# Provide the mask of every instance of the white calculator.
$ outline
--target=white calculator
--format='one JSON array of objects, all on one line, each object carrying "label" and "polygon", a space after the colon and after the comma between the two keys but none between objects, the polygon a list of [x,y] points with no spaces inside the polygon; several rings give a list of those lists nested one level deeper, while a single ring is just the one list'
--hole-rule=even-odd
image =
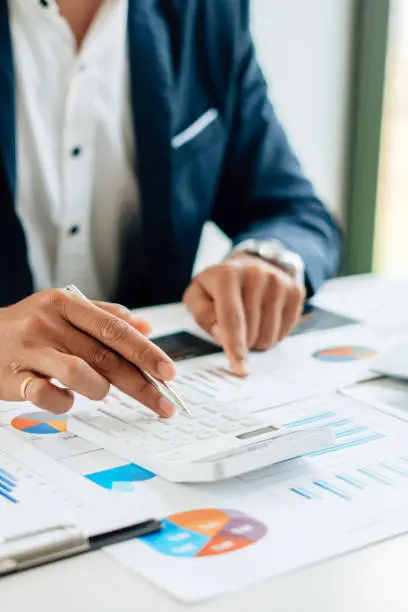
[{"label": "white calculator", "polygon": [[229,478],[276,463],[311,453],[333,444],[334,438],[332,431],[323,428],[286,430],[271,422],[270,417],[255,416],[237,407],[236,403],[218,405],[215,401],[199,406],[190,406],[190,414],[181,413],[168,420],[148,415],[140,410],[140,405],[124,395],[114,392],[102,403],[74,411],[68,418],[68,430],[168,480],[175,482],[208,482]]}]

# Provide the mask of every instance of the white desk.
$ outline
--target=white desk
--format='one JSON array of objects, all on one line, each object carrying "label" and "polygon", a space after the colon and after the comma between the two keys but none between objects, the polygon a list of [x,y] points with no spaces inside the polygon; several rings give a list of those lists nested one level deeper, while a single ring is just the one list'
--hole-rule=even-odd
[{"label": "white desk", "polygon": [[[408,608],[407,584],[408,568],[408,534],[316,566],[311,567],[259,584],[205,604],[189,607],[176,602],[129,570],[116,563],[102,551],[0,580],[0,612],[31,612],[35,609],[44,612],[162,612],[169,612],[193,609],[199,612],[248,612],[248,610],[286,612],[386,612],[406,612]],[[371,290],[378,289],[378,310],[383,309],[385,296],[392,290],[393,326],[408,325],[408,314],[404,298],[408,296],[408,281],[401,285],[367,278],[337,281],[329,285],[318,301],[351,314],[354,306],[344,298],[360,291],[362,299],[353,300],[357,306],[355,313],[367,318],[379,330],[390,330],[386,317],[376,314],[374,300],[366,298]]]}]

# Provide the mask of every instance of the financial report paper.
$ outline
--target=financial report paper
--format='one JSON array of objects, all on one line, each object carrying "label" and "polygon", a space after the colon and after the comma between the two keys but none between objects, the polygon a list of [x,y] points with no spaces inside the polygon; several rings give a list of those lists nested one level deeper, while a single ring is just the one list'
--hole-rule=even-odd
[{"label": "financial report paper", "polygon": [[76,526],[85,534],[89,536],[119,528],[147,518],[144,514],[128,507],[120,507],[111,500],[101,498],[86,479],[81,478],[35,448],[35,445],[26,442],[10,434],[3,427],[0,431],[0,550],[3,541],[16,536],[23,536],[38,530],[67,525]]},{"label": "financial report paper", "polygon": [[[203,600],[256,581],[272,577],[350,551],[408,530],[408,454],[406,442],[408,429],[395,419],[339,394],[331,394],[324,397],[273,410],[274,419],[286,427],[304,426],[333,427],[336,433],[336,442],[330,447],[306,457],[261,470],[224,483],[191,487],[176,486],[177,494],[167,499],[162,509],[165,528],[160,534],[114,547],[111,552],[116,558],[180,599],[186,601]],[[159,481],[151,481],[151,490],[162,488]]]},{"label": "financial report paper", "polygon": [[[160,346],[173,349],[168,351],[171,356],[182,355],[177,364],[178,375],[172,385],[179,395],[188,403],[199,405],[208,401],[223,403],[235,402],[240,407],[251,412],[256,412],[334,390],[363,379],[374,377],[369,367],[385,343],[361,325],[350,325],[343,328],[318,332],[290,338],[280,345],[265,353],[251,353],[249,359],[251,375],[243,379],[234,375],[224,354],[215,346],[213,354],[209,354],[207,349],[201,353],[195,344],[200,338],[185,332],[172,334],[166,338],[173,338],[173,347],[170,340],[159,339]],[[190,344],[187,338],[181,347],[181,339],[177,341],[182,335],[189,336]],[[184,354],[193,357],[185,360]]]},{"label": "financial report paper", "polygon": [[[358,401],[340,396],[334,390],[370,376],[370,363],[384,343],[364,327],[347,322],[342,326],[293,337],[269,353],[251,355],[252,376],[244,381],[234,377],[224,356],[218,351],[207,353],[202,344],[173,338],[172,349],[185,355],[196,351],[192,358],[178,360],[177,390],[192,402],[235,402],[250,411],[271,410],[272,419],[284,427],[311,426],[335,428],[336,442],[331,447],[311,456],[215,485],[179,485],[163,481],[150,472],[72,434],[67,429],[66,418],[45,413],[26,403],[0,403],[0,434],[9,445],[0,457],[0,467],[11,491],[0,488],[0,510],[9,516],[20,511],[25,497],[22,473],[38,473],[62,497],[67,489],[71,496],[54,506],[62,516],[75,517],[79,506],[83,507],[77,520],[86,527],[95,507],[104,508],[117,520],[125,520],[129,515],[154,516],[163,520],[164,528],[160,535],[110,548],[108,553],[184,602],[210,598],[241,586],[313,563],[408,529],[408,460],[404,448],[407,432],[389,416],[375,412]],[[188,333],[201,337],[179,306],[156,310],[155,335]],[[37,468],[41,458],[48,461],[47,468]],[[18,446],[11,453],[10,439]]]}]

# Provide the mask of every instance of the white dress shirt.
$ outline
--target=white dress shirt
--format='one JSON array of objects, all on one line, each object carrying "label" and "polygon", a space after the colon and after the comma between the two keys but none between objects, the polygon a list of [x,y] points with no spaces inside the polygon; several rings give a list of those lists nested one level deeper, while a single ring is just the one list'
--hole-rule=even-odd
[{"label": "white dress shirt", "polygon": [[30,261],[36,290],[74,283],[92,299],[108,299],[115,290],[121,251],[120,246],[127,224],[138,222],[140,210],[134,158],[127,45],[127,0],[105,0],[79,51],[70,26],[60,14],[55,0],[9,0],[16,82],[17,151],[17,211],[26,233]]}]

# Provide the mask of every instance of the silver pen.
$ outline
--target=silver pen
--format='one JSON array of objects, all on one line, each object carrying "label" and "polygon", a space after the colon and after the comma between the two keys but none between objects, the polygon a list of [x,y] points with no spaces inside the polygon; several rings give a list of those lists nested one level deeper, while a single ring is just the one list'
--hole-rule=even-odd
[{"label": "silver pen", "polygon": [[[179,408],[184,413],[191,414],[188,408],[184,402],[172,388],[167,383],[158,380],[150,374],[140,368],[138,368],[143,377],[164,397],[170,401],[174,406]],[[72,293],[86,301],[90,301],[73,283],[65,287],[65,290]]]}]

